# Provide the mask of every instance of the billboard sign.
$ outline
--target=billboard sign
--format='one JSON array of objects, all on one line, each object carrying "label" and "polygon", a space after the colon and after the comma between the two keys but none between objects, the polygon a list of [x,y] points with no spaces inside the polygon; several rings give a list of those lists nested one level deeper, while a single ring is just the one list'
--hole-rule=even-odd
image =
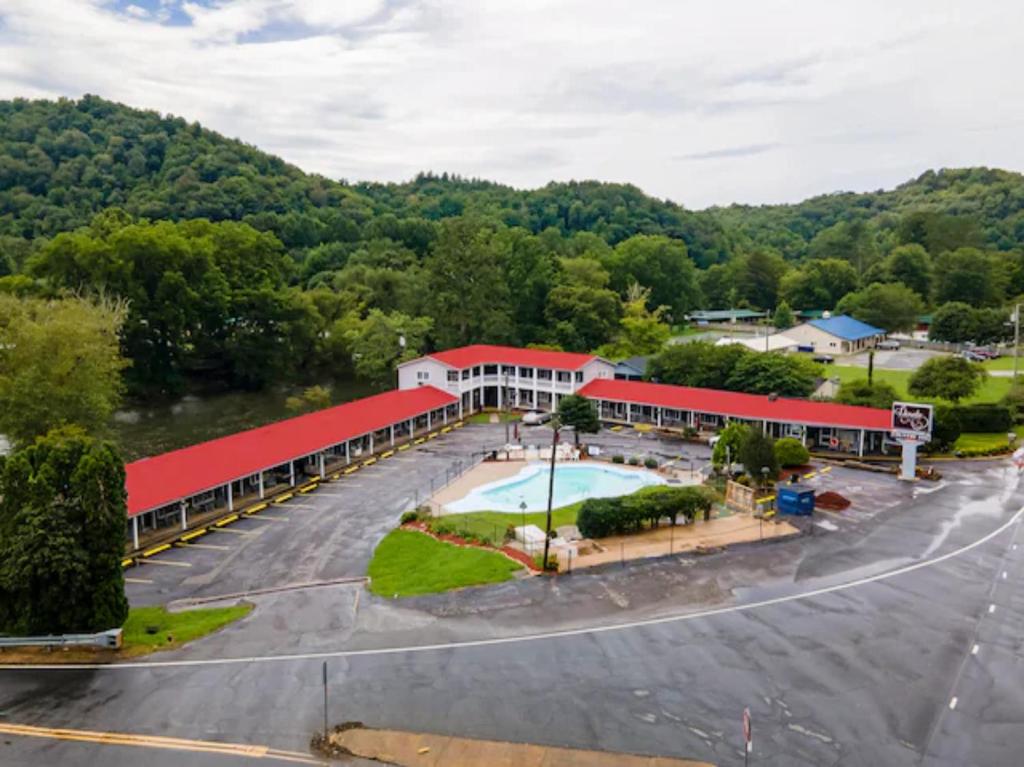
[{"label": "billboard sign", "polygon": [[891,429],[893,438],[897,440],[912,441],[924,443],[930,440],[933,422],[933,407],[927,404],[894,402],[891,411]]}]

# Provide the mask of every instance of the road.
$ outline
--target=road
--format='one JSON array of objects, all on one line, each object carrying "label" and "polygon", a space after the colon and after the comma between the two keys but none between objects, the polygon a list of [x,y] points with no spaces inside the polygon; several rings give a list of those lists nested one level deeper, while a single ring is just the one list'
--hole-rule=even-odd
[{"label": "road", "polygon": [[[266,746],[301,753],[322,721],[321,662],[329,662],[332,721],[356,719],[375,726],[703,759],[723,765],[740,764],[740,712],[748,705],[754,715],[755,765],[1014,765],[1024,744],[1022,670],[1024,543],[1019,512],[1024,502],[1016,473],[1000,465],[949,466],[939,487],[880,486],[872,492],[898,496],[881,512],[833,516],[830,531],[776,545],[743,547],[707,559],[685,556],[554,580],[536,579],[397,603],[371,597],[348,585],[260,597],[251,618],[184,650],[117,668],[0,670],[0,723],[106,730]],[[2,735],[0,764],[136,764],[137,749]],[[177,752],[146,750],[147,764],[267,763],[266,757],[222,756],[190,762]]]}]

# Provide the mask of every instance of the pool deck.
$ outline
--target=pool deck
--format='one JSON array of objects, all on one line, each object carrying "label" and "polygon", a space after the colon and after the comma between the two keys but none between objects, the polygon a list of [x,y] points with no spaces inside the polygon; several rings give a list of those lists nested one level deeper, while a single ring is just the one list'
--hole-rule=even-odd
[{"label": "pool deck", "polygon": [[[468,471],[449,485],[432,496],[429,504],[437,514],[439,508],[463,499],[476,488],[489,483],[513,477],[528,466],[538,462],[516,461],[489,461],[480,464]],[[555,466],[582,466],[586,465],[604,468],[612,466],[609,462],[582,459],[578,461],[560,462]],[[654,473],[645,468],[614,464],[616,470],[645,472]]]}]

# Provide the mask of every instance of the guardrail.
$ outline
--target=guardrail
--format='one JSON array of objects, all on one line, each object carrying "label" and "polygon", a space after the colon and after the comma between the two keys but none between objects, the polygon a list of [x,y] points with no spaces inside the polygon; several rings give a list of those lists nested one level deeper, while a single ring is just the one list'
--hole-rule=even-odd
[{"label": "guardrail", "polygon": [[101,648],[116,649],[122,646],[122,628],[117,628],[93,634],[77,634],[19,637],[0,637],[0,651],[7,648],[34,647],[46,647],[50,648],[76,646],[93,646]]}]

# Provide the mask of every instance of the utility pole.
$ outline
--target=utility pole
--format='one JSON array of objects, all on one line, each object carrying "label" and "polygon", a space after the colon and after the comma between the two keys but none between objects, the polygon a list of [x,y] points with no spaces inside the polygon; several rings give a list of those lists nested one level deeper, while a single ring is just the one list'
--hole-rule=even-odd
[{"label": "utility pole", "polygon": [[1020,339],[1020,315],[1021,303],[1016,303],[1014,310],[1014,353],[1013,380],[1015,385],[1018,375],[1018,350]]},{"label": "utility pole", "polygon": [[873,385],[874,354],[874,349],[868,351],[868,368],[867,377],[869,388]]},{"label": "utility pole", "polygon": [[[512,412],[508,402],[509,394],[509,367],[503,364],[505,380],[503,403],[507,412]],[[509,445],[509,422],[507,418],[505,420],[505,444]]]},{"label": "utility pole", "polygon": [[558,443],[559,435],[559,430],[561,426],[557,415],[551,419],[553,433],[550,460],[550,465],[549,488],[547,504],[545,539],[542,564],[542,570],[547,571],[548,563],[552,517],[553,490],[555,475],[555,463],[556,447]]}]

